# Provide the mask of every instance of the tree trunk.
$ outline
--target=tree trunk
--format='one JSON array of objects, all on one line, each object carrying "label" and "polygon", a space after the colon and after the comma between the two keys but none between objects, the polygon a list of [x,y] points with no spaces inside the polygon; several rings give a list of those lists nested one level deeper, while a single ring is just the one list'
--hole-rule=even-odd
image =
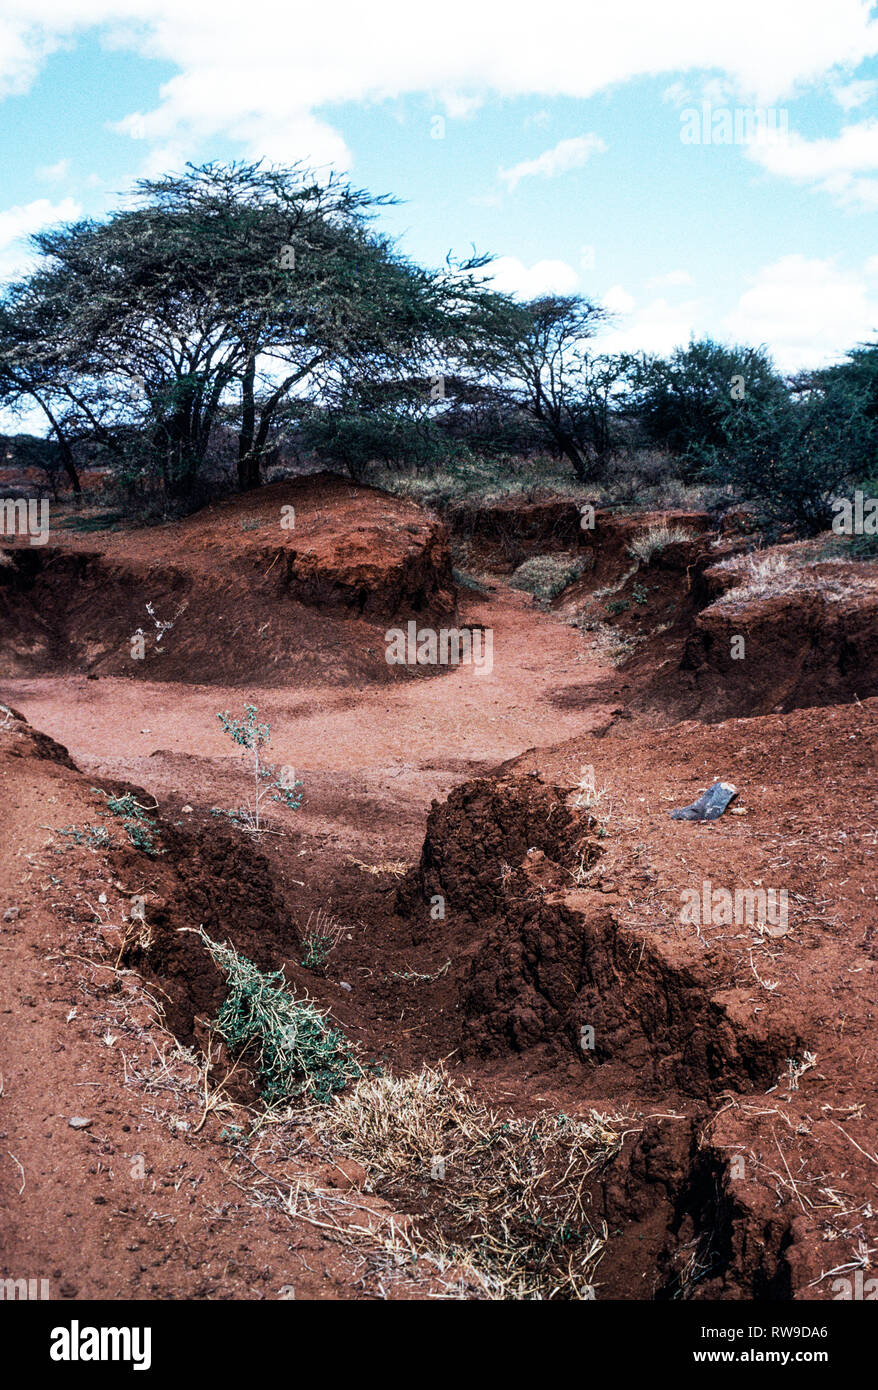
[{"label": "tree trunk", "polygon": [[558,445],[562,453],[571,463],[578,482],[585,483],[589,481],[589,472],[587,461],[570,435],[560,431],[557,437]]},{"label": "tree trunk", "polygon": [[39,397],[35,395],[36,399],[46,415],[54,432],[59,444],[64,468],[70,481],[74,493],[77,498],[81,496],[81,483],[70,446],[59,424],[51,411]]},{"label": "tree trunk", "polygon": [[64,467],[70,481],[74,494],[77,498],[81,496],[82,489],[80,480],[71,451],[65,440],[60,440],[62,449],[62,456]]},{"label": "tree trunk", "polygon": [[255,357],[251,356],[245,369],[242,380],[242,420],[239,438],[238,475],[239,490],[243,491],[250,490],[260,485],[260,463],[259,452],[255,447],[256,420],[255,397]]}]

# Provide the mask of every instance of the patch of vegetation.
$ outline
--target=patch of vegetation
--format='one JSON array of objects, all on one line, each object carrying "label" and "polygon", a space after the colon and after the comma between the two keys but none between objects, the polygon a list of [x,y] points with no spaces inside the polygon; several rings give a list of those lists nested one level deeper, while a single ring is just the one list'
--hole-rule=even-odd
[{"label": "patch of vegetation", "polygon": [[459,588],[463,588],[481,595],[487,595],[489,591],[486,585],[481,582],[471,575],[458,568],[452,568],[452,576],[455,583]]},{"label": "patch of vegetation", "polygon": [[202,928],[198,933],[213,960],[225,976],[230,990],[215,1020],[215,1028],[234,1054],[255,1065],[258,1073],[262,1097],[270,1107],[284,1105],[303,1098],[323,1103],[365,1072],[347,1039],[311,1001],[297,998],[287,984],[282,971],[263,973],[254,963],[231,947],[213,941]]},{"label": "patch of vegetation", "polygon": [[632,655],[638,646],[646,640],[643,636],[628,633],[605,622],[590,611],[586,611],[571,621],[571,625],[578,629],[583,636],[590,638],[591,649],[596,651],[600,657],[606,658],[616,667],[622,666]]},{"label": "patch of vegetation", "polygon": [[744,556],[735,557],[717,567],[733,574],[740,581],[714,601],[718,607],[734,607],[741,603],[804,591],[817,592],[830,601],[840,601],[875,588],[877,582],[870,576],[858,574],[855,566],[849,569],[846,563],[852,560],[848,543],[837,549],[834,540],[818,538],[810,542],[752,552]]},{"label": "patch of vegetation", "polygon": [[531,501],[546,496],[556,496],[576,501],[588,500],[567,463],[541,456],[513,459],[505,457],[476,457],[466,462],[445,459],[435,471],[422,474],[401,473],[380,467],[370,470],[368,480],[375,485],[426,507],[441,510],[458,501],[489,503],[515,498]]},{"label": "patch of vegetation", "polygon": [[629,408],[636,412],[641,428],[654,446],[668,450],[682,462],[684,476],[690,479],[696,475],[707,452],[726,448],[733,420],[741,415],[740,407],[771,405],[785,398],[785,384],[763,348],[721,344],[704,338],[674,349],[667,358],[645,357],[637,361],[630,375]]},{"label": "patch of vegetation", "polygon": [[346,933],[347,927],[321,907],[316,913],[310,913],[302,939],[304,950],[301,963],[305,968],[316,971],[324,968],[330,956]]},{"label": "patch of vegetation", "polygon": [[644,565],[648,565],[652,559],[670,545],[695,539],[695,533],[682,527],[671,527],[664,523],[650,528],[640,536],[636,537],[628,548],[628,553]]},{"label": "patch of vegetation", "polygon": [[632,589],[632,596],[635,602],[641,606],[645,605],[648,601],[648,592],[645,586],[639,584],[635,584]]},{"label": "patch of vegetation", "polygon": [[[704,453],[704,476],[730,483],[741,499],[752,502],[767,538],[776,539],[791,528],[798,536],[814,536],[829,528],[833,519],[833,498],[850,491],[857,482],[873,473],[878,433],[874,387],[867,391],[848,363],[822,372],[804,374],[796,389],[771,400],[742,402],[729,418],[725,442]],[[878,359],[878,349],[874,344],[869,351]]]},{"label": "patch of vegetation", "polygon": [[441,1066],[400,1077],[366,1077],[317,1118],[320,1130],[333,1145],[361,1162],[380,1191],[427,1208],[408,1234],[412,1253],[455,1268],[483,1296],[493,1299],[593,1298],[593,1283],[608,1232],[590,1221],[586,1180],[620,1151],[622,1134],[616,1120],[593,1111],[588,1119],[574,1119],[563,1114],[543,1113],[532,1119],[505,1118],[485,1108],[469,1090],[455,1085]]},{"label": "patch of vegetation", "polygon": [[580,577],[586,568],[587,559],[564,552],[534,556],[520,564],[513,573],[509,581],[512,587],[531,593],[539,601],[551,601],[573,582]]},{"label": "patch of vegetation", "polygon": [[248,765],[253,779],[253,795],[243,807],[230,811],[213,813],[226,815],[241,828],[257,834],[262,831],[262,804],[266,797],[295,811],[302,805],[303,794],[299,789],[304,785],[291,774],[291,770],[284,768],[278,776],[277,769],[262,760],[261,749],[270,742],[270,724],[258,722],[258,708],[251,704],[244,704],[244,719],[236,719],[224,711],[217,715],[225,732],[245,751],[242,757]]},{"label": "patch of vegetation", "polygon": [[848,549],[851,558],[859,560],[878,560],[878,536],[856,535],[850,538]]},{"label": "patch of vegetation", "polygon": [[630,601],[623,599],[610,602],[606,607],[606,613],[611,616],[615,616],[621,613],[628,611],[630,607]]},{"label": "patch of vegetation", "polygon": [[58,829],[56,833],[71,840],[78,845],[84,845],[94,849],[104,849],[115,848],[114,843],[107,828],[100,824],[80,826],[73,825]]},{"label": "patch of vegetation", "polygon": [[58,522],[54,523],[59,529],[65,529],[80,533],[89,533],[107,530],[112,531],[118,530],[125,519],[124,514],[118,511],[108,511],[103,513],[91,515],[71,515]]},{"label": "patch of vegetation", "polygon": [[108,810],[123,821],[123,825],[130,843],[136,848],[152,857],[158,853],[154,837],[158,833],[155,823],[150,817],[147,811],[157,809],[141,807],[131,792],[120,796],[114,796],[94,786],[91,790],[105,798]]}]

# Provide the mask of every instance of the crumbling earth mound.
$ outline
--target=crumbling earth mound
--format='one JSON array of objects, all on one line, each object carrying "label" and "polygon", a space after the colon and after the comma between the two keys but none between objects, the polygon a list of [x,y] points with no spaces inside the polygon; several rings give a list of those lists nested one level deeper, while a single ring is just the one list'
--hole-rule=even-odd
[{"label": "crumbling earth mound", "polygon": [[[589,1066],[607,1063],[638,1078],[639,1087],[702,1096],[726,1087],[743,1089],[770,1084],[800,1043],[794,1019],[782,1007],[752,1013],[748,989],[731,987],[722,961],[706,962],[702,945],[671,935],[642,934],[630,928],[620,890],[607,894],[600,880],[603,831],[578,790],[544,784],[537,774],[505,775],[464,784],[431,811],[419,866],[399,892],[399,907],[433,931],[445,932],[445,945],[455,961],[462,1043],[468,1053],[485,1054],[543,1046]],[[643,892],[644,880],[634,864],[629,871],[632,892]],[[438,921],[423,909],[426,903],[442,905]]]},{"label": "crumbling earth mound", "polygon": [[[712,720],[743,714],[842,703],[878,694],[878,564],[836,561],[812,563],[754,583],[741,562],[707,571],[706,580],[722,588],[721,594],[699,612],[680,662],[681,694],[688,697],[688,712]],[[771,566],[772,551],[759,554],[760,565]]]},{"label": "crumbling earth mound", "polygon": [[0,568],[0,675],[24,675],[56,671],[228,684],[249,680],[257,663],[262,684],[312,684],[319,678],[382,684],[426,669],[387,665],[384,634],[388,627],[415,618],[424,626],[452,618],[456,601],[447,533],[443,524],[408,502],[322,474],[266,486],[168,525],[94,535],[53,529],[47,545],[32,546],[22,536],[2,553]]}]

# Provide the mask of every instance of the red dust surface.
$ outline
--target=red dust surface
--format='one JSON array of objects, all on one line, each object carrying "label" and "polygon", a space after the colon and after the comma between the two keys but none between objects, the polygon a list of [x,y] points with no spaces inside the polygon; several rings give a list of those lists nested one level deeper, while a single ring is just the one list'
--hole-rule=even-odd
[{"label": "red dust surface", "polygon": [[[592,1177],[587,1201],[607,1240],[596,1278],[596,1298],[828,1299],[838,1270],[868,1269],[875,1247],[878,1150],[875,1061],[878,793],[874,756],[878,702],[869,673],[840,680],[852,638],[815,647],[791,676],[801,595],[786,595],[787,622],[771,629],[745,604],[752,663],[728,668],[694,652],[710,627],[711,567],[737,547],[690,516],[691,535],[630,574],[629,541],[658,519],[609,518],[583,541],[561,505],[525,514],[517,541],[526,556],[578,544],[595,551],[592,568],[546,611],[507,586],[510,507],[487,528],[483,589],[454,588],[449,529],[411,504],[324,476],[270,487],[164,528],[54,536],[40,554],[20,543],[0,574],[4,627],[0,724],[0,869],[1,1275],[51,1278],[54,1297],[237,1297],[424,1298],[448,1289],[437,1268],[389,1262],[381,1232],[413,1222],[419,1196],[387,1195],[342,1149],[329,1155],[304,1124],[282,1127],[256,1161],[239,1138],[258,1102],[254,1075],[221,1047],[209,1028],[226,988],[196,933],[200,926],[311,996],[366,1056],[397,1075],[440,1061],[487,1104],[510,1113],[624,1116],[621,1151]],[[248,702],[271,727],[270,755],[304,782],[303,807],[271,806],[267,834],[251,838],[220,813],[242,803],[247,778],[216,714]],[[413,619],[419,627],[482,626],[493,632],[493,668],[393,668],[384,659],[386,629]],[[137,850],[106,810],[107,796],[128,791],[154,816],[160,853]],[[577,619],[621,579],[606,625],[639,638],[620,667]],[[713,912],[712,890],[786,893],[781,923]],[[667,814],[719,778],[738,787],[729,812],[711,824],[674,821]],[[325,966],[307,969],[302,944],[317,911],[332,914],[343,930]],[[130,633],[147,626],[146,601],[175,622],[142,662],[129,656]],[[869,603],[867,566],[822,622]],[[694,921],[680,912],[690,891],[710,909]],[[781,635],[772,684],[759,677]],[[281,529],[282,507],[295,507],[295,528]],[[112,844],[82,832],[104,824]],[[468,556],[479,535],[466,517]],[[323,1194],[291,1203],[292,1190]]]}]

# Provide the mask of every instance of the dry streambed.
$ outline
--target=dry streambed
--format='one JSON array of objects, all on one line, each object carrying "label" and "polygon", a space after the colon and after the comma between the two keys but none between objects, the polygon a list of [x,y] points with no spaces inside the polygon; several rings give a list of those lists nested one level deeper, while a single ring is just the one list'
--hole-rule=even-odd
[{"label": "dry streambed", "polygon": [[[112,993],[142,995],[153,1026],[183,1049],[183,1073],[125,1066],[120,1115],[166,1088],[172,1106],[147,1104],[204,1179],[219,1147],[242,1206],[273,1230],[272,1279],[298,1231],[336,1260],[322,1293],[409,1296],[825,1297],[836,1267],[855,1268],[869,1247],[876,1129],[865,1080],[874,996],[875,893],[864,894],[863,864],[874,854],[874,701],[639,735],[622,717],[632,679],[584,652],[580,635],[501,590],[468,600],[481,621],[497,621],[499,664],[487,680],[462,671],[394,686],[373,647],[387,620],[411,610],[438,620],[454,606],[447,541],[434,524],[406,518],[377,583],[373,541],[340,542],[360,497],[323,482],[301,487],[297,506],[327,507],[310,548],[252,539],[269,514],[221,510],[163,538],[180,569],[147,557],[148,537],[123,535],[95,555],[78,542],[39,562],[15,557],[12,608],[18,615],[10,688],[55,735],[76,738],[89,775],[12,711],[0,732],[13,862],[3,891],[19,905],[64,939],[65,971],[103,971]],[[286,681],[311,674],[272,710],[280,760],[301,766],[301,739],[321,777],[300,813],[278,808],[267,835],[252,837],[224,817],[237,773],[220,751],[213,681],[247,682],[259,647],[214,642],[227,617],[253,637],[277,621],[276,668]],[[717,556],[702,531],[647,554],[630,575],[631,519],[594,551],[593,574],[563,599],[574,607],[602,588],[676,602],[679,651],[690,650]],[[709,881],[790,885],[794,925],[781,941],[749,922],[680,927],[680,889]],[[145,593],[160,580],[195,606],[142,682],[53,676],[47,670],[110,672]],[[720,774],[747,788],[742,817],[699,828],[668,821],[667,812]],[[118,632],[97,612],[84,647],[79,615],[116,593]],[[205,1250],[228,1249],[222,1215],[196,1237]],[[530,519],[571,545],[567,513]],[[87,1075],[93,1047],[115,1048],[93,1031],[76,1045]],[[16,1079],[38,1099],[43,1075],[17,1068]],[[192,1275],[174,1268],[175,1286],[199,1297]],[[229,529],[241,554],[223,579]],[[20,600],[60,599],[47,618]],[[159,1221],[146,1242],[158,1256],[166,1238]],[[139,736],[134,693],[152,709]],[[22,1111],[16,1153],[34,1142]],[[67,697],[74,687],[89,703],[74,715]],[[357,672],[368,668],[374,693],[363,698]],[[208,691],[186,684],[194,660]],[[248,1296],[226,1271],[217,1287]],[[505,514],[489,540],[507,546]],[[867,800],[848,806],[852,776]],[[118,564],[119,592],[103,585]]]}]

